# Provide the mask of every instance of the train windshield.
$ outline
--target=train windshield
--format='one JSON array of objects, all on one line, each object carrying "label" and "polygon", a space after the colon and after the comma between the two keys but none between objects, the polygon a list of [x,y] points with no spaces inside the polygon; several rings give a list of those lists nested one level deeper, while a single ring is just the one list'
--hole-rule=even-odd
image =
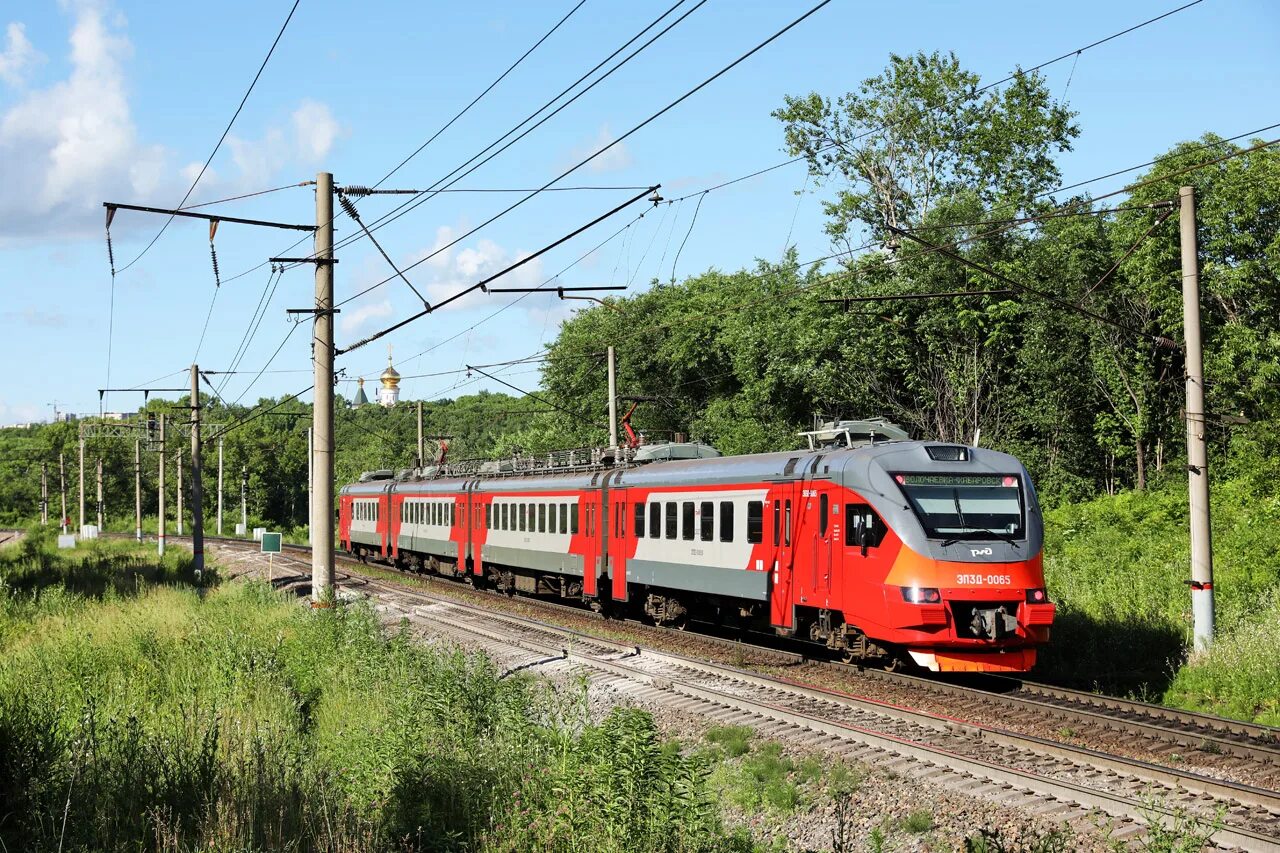
[{"label": "train windshield", "polygon": [[1020,477],[1016,475],[968,475],[901,473],[893,475],[930,537],[952,540],[993,539],[1011,540],[1024,538],[1024,516]]}]

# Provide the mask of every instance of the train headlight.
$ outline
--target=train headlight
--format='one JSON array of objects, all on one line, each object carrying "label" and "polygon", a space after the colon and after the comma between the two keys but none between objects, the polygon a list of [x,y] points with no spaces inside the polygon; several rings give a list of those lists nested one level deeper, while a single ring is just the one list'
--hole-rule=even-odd
[{"label": "train headlight", "polygon": [[939,603],[941,600],[939,589],[935,588],[921,588],[912,586],[908,587],[900,587],[904,600],[909,603],[921,604],[928,603]]},{"label": "train headlight", "polygon": [[1026,602],[1033,604],[1042,604],[1048,602],[1047,590],[1040,588],[1036,588],[1026,590]]}]

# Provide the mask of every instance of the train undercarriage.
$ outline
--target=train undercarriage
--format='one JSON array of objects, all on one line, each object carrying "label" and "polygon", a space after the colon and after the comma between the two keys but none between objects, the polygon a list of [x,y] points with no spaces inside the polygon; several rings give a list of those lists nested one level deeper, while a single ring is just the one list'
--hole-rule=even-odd
[{"label": "train undercarriage", "polygon": [[493,589],[506,594],[553,598],[565,603],[578,604],[614,619],[642,619],[657,626],[685,630],[697,624],[714,628],[717,636],[729,636],[746,641],[752,634],[756,640],[771,636],[792,642],[811,651],[822,648],[830,657],[849,663],[895,671],[911,664],[906,650],[872,640],[858,628],[845,622],[840,611],[798,606],[794,628],[777,628],[769,624],[766,604],[635,584],[631,584],[628,603],[583,595],[582,578],[495,564],[486,564],[483,576],[474,575],[468,561],[460,571],[457,561],[403,550],[396,559],[385,558],[368,546],[355,544],[349,552],[363,562],[377,561],[403,571],[455,579],[477,587]]}]

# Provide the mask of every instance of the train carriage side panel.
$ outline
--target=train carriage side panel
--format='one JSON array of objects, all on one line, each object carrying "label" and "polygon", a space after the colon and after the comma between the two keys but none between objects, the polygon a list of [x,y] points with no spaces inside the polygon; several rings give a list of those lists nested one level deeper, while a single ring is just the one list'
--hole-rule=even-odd
[{"label": "train carriage side panel", "polygon": [[[625,569],[627,583],[749,602],[767,603],[785,577],[790,549],[773,549],[767,536],[769,510],[787,492],[787,485],[778,483],[789,461],[803,455],[794,452],[752,456],[689,460],[656,463],[624,471],[617,482],[626,489],[631,534]],[[637,512],[643,504],[644,531],[641,536]],[[778,580],[773,577],[775,558],[779,565]]]},{"label": "train carriage side panel", "polygon": [[596,555],[588,531],[594,519],[595,506],[590,499],[593,481],[601,476],[600,471],[593,474],[566,474],[529,477],[489,478],[477,480],[473,487],[472,500],[485,528],[475,545],[473,560],[488,574],[508,568],[540,574],[551,574],[583,578],[584,593],[589,585],[594,591],[593,559]]},{"label": "train carriage side panel", "polygon": [[349,550],[386,556],[387,519],[388,513],[388,492],[391,484],[387,481],[375,481],[366,483],[357,483],[344,487],[340,499],[340,523],[345,512],[346,543]]},{"label": "train carriage side panel", "polygon": [[395,553],[397,558],[434,558],[450,563],[458,563],[463,530],[462,521],[458,516],[462,501],[464,481],[458,479],[410,480],[397,484],[397,533],[395,539]]}]

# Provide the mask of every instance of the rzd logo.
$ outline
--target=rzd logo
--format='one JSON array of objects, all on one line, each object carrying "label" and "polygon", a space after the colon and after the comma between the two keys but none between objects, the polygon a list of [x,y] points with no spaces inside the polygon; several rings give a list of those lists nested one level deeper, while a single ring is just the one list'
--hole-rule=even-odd
[{"label": "rzd logo", "polygon": [[988,556],[993,555],[993,549],[990,547],[980,549],[970,549],[970,552],[973,557]]}]

